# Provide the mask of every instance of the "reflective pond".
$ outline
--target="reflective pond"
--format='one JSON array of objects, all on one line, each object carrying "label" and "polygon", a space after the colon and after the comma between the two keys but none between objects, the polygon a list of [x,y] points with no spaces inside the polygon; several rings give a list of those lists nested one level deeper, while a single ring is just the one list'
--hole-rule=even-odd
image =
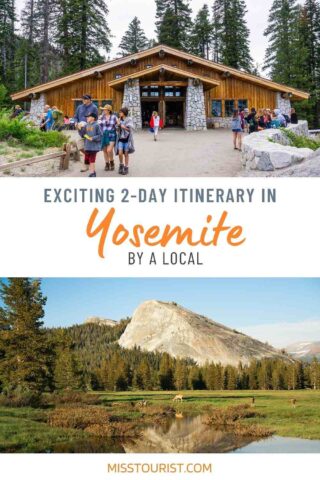
[{"label": "reflective pond", "polygon": [[133,439],[103,439],[97,438],[65,444],[58,444],[51,450],[55,453],[229,453],[320,453],[320,440],[308,440],[275,436],[265,439],[257,439],[250,437],[238,436],[229,431],[217,430],[204,424],[204,416],[199,416],[169,419],[164,423],[148,426],[143,429],[141,437]]}]

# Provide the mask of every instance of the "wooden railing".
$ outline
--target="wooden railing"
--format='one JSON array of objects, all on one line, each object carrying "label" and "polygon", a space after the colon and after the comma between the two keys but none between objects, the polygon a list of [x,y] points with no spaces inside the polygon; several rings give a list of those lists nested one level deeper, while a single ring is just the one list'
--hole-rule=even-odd
[{"label": "wooden railing", "polygon": [[0,171],[3,171],[19,167],[27,166],[53,159],[60,159],[59,170],[66,170],[69,168],[69,164],[70,160],[76,161],[80,161],[80,152],[77,147],[73,144],[65,144],[62,151],[54,152],[36,157],[23,159],[3,164],[0,165]]}]

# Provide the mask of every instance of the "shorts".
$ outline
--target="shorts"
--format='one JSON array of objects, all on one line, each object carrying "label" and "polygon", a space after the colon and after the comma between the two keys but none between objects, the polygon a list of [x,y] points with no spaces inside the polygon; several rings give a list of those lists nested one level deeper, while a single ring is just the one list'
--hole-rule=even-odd
[{"label": "shorts", "polygon": [[95,151],[85,151],[84,163],[87,165],[94,163],[95,163],[97,154],[99,152]]},{"label": "shorts", "polygon": [[79,137],[76,141],[76,145],[79,151],[80,150],[84,150],[84,140],[83,138],[79,136]]},{"label": "shorts", "polygon": [[119,140],[118,145],[118,150],[123,150],[121,151],[128,152],[129,150],[129,142],[127,141],[123,141]]},{"label": "shorts", "polygon": [[244,131],[241,129],[232,129],[232,132],[237,133],[241,133]]},{"label": "shorts", "polygon": [[103,149],[108,146],[113,142],[114,144],[116,141],[116,133],[115,131],[111,131],[105,130],[103,134],[102,141],[101,149]]},{"label": "shorts", "polygon": [[116,132],[114,131],[109,131],[109,140],[110,144],[112,142],[116,142]]}]

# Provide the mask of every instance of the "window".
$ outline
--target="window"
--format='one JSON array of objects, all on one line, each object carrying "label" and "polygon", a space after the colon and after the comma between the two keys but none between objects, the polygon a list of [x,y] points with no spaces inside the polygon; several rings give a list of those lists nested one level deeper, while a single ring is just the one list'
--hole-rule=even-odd
[{"label": "window", "polygon": [[[113,100],[111,99],[101,100],[93,99],[92,102],[95,106],[96,105],[98,109],[100,106],[111,105],[113,104]],[[78,99],[74,100],[74,106],[76,112],[77,107],[83,103],[81,99]]]},{"label": "window", "polygon": [[183,89],[180,87],[169,86],[165,86],[164,91],[164,92],[165,97],[179,97],[183,96]]},{"label": "window", "polygon": [[243,99],[239,99],[241,100],[238,100],[238,107],[240,110],[243,109],[248,108],[248,100]]},{"label": "window", "polygon": [[103,100],[100,102],[102,107],[104,107],[106,105],[111,105],[112,107],[113,103],[113,100],[109,99],[107,100]]},{"label": "window", "polygon": [[225,100],[225,116],[227,117],[231,117],[233,116],[233,112],[235,108],[235,100]]},{"label": "window", "polygon": [[159,97],[160,94],[158,86],[146,86],[141,88],[141,96],[144,97]]},{"label": "window", "polygon": [[213,100],[212,103],[212,115],[215,117],[221,117],[222,115],[222,100]]}]

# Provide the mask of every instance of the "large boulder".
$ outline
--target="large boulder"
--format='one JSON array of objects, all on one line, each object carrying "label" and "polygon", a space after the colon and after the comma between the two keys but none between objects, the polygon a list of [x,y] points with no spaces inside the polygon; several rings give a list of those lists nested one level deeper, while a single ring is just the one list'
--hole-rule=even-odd
[{"label": "large boulder", "polygon": [[[243,141],[243,149],[242,158],[243,164],[248,170],[271,171],[286,168],[290,166],[303,161],[314,155],[313,149],[305,148],[298,148],[290,146],[288,138],[281,130],[274,129],[270,129],[254,133],[245,137]],[[298,135],[308,135],[308,123],[302,120],[298,125],[289,125],[288,130],[292,131]]]}]

